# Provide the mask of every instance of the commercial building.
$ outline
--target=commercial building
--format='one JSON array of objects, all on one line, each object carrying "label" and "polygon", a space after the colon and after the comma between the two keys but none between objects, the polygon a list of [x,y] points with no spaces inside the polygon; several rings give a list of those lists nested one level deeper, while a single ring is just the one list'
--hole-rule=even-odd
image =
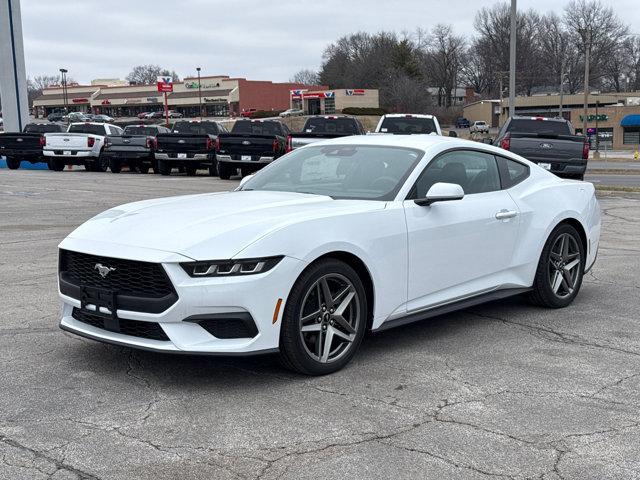
[{"label": "commercial building", "polygon": [[330,90],[325,87],[321,89],[295,89],[290,91],[290,108],[302,109],[307,114],[311,115],[340,113],[347,108],[379,108],[379,91],[376,89],[340,89]]},{"label": "commercial building", "polygon": [[[322,90],[327,88],[320,86],[312,86],[296,83],[276,83],[268,81],[256,81],[220,75],[200,77],[200,85],[197,78],[189,77],[180,82],[174,82],[173,92],[167,94],[168,108],[189,117],[205,116],[222,117],[238,115],[244,110],[254,109],[258,110],[279,111],[289,108],[291,90]],[[105,80],[103,84],[81,85],[69,85],[67,89],[66,102],[68,110],[107,114],[113,116],[134,116],[143,112],[158,111],[164,109],[164,95],[158,92],[156,85],[122,85],[118,80]],[[54,86],[43,91],[42,95],[35,99],[33,105],[44,115],[65,109],[65,98],[62,86]]]}]

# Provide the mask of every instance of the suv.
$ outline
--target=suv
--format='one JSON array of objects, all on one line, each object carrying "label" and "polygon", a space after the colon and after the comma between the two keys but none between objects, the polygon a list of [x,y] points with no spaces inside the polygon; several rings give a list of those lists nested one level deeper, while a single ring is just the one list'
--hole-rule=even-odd
[{"label": "suv", "polygon": [[472,125],[470,127],[470,133],[489,133],[489,125],[484,121],[474,121]]}]

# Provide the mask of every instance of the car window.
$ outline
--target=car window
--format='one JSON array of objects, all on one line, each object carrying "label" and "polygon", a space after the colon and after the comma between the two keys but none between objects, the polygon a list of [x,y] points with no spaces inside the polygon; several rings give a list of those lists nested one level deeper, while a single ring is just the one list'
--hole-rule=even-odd
[{"label": "car window", "polygon": [[381,125],[380,132],[384,133],[399,134],[429,134],[436,131],[434,119],[409,116],[405,117],[385,117]]},{"label": "car window", "polygon": [[496,161],[493,155],[487,153],[471,150],[456,150],[441,155],[429,163],[414,185],[410,198],[424,198],[433,184],[440,182],[458,184],[463,188],[465,195],[490,192],[501,189],[500,178]]},{"label": "car window", "polygon": [[213,122],[201,122],[179,121],[174,124],[173,132],[178,133],[198,135],[214,135],[219,133],[220,131],[217,123]]},{"label": "car window", "polygon": [[257,135],[281,135],[282,131],[280,122],[270,121],[256,121],[238,120],[234,125],[231,133]]},{"label": "car window", "polygon": [[104,136],[105,134],[105,125],[89,124],[72,124],[67,131],[70,133],[76,133],[91,134],[95,135]]},{"label": "car window", "polygon": [[122,130],[118,127],[111,126],[109,128],[112,136],[113,135],[120,135],[122,134]]},{"label": "car window", "polygon": [[317,117],[308,119],[304,127],[303,133],[338,134],[351,135],[357,135],[360,131],[358,124],[353,119],[344,117],[332,118]]},{"label": "car window", "polygon": [[571,129],[568,122],[552,120],[532,119],[522,119],[514,118],[509,123],[507,129],[508,132],[534,133],[537,134],[565,135],[571,135]]},{"label": "car window", "polygon": [[55,124],[28,124],[25,128],[25,133],[48,133],[59,132],[62,130],[60,126]]},{"label": "car window", "polygon": [[164,133],[163,127],[149,126],[127,126],[124,130],[124,134],[130,135],[151,136],[156,136],[158,132]]},{"label": "car window", "polygon": [[501,177],[503,188],[507,189],[525,180],[529,175],[530,171],[528,166],[519,162],[503,157],[498,157],[498,161],[500,166]]}]

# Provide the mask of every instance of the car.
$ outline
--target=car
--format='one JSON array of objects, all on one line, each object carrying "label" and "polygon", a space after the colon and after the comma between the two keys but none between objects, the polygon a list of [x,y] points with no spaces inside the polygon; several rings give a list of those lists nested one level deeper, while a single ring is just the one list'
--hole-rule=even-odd
[{"label": "car", "polygon": [[171,110],[169,110],[168,113],[169,118],[183,118],[183,114],[179,112]]},{"label": "car", "polygon": [[457,128],[470,128],[470,123],[468,119],[463,117],[458,117],[455,122],[456,129]]},{"label": "car", "polygon": [[62,112],[53,112],[47,116],[47,120],[54,123],[58,122],[62,122],[64,117],[64,113]]},{"label": "car", "polygon": [[90,121],[90,117],[85,114],[81,112],[71,112],[67,114],[66,114],[62,117],[62,121],[65,122],[69,123],[78,122],[86,122]]},{"label": "car", "polygon": [[469,128],[470,128],[470,133],[489,133],[489,125],[484,121],[474,121]]},{"label": "car", "polygon": [[145,116],[151,112],[142,112],[137,115],[138,120],[139,119],[143,119],[147,117]]},{"label": "car", "polygon": [[279,116],[283,118],[297,116],[302,116],[304,115],[304,111],[300,109],[298,109],[292,108],[294,109],[289,109],[284,111],[279,114]]},{"label": "car", "polygon": [[0,134],[0,156],[6,157],[6,164],[9,169],[18,169],[23,161],[33,164],[46,161],[43,156],[43,146],[45,143],[45,135],[49,133],[63,132],[66,131],[66,125],[55,123],[40,121],[42,122],[33,122],[26,125],[21,133],[8,132]]},{"label": "car", "polygon": [[149,112],[143,117],[146,119],[154,119],[163,118],[164,116],[164,112],[162,111],[156,111],[154,112]]},{"label": "car", "polygon": [[326,115],[321,115],[308,118],[305,123],[301,132],[290,133],[287,142],[287,151],[291,151],[306,145],[328,139],[356,135],[365,135],[366,131],[360,121],[355,118],[346,116]]},{"label": "car", "polygon": [[442,135],[441,128],[437,118],[433,115],[417,114],[386,114],[381,117],[374,132],[375,133],[380,133],[401,135],[420,134],[429,134]]},{"label": "car", "polygon": [[104,141],[108,135],[120,135],[124,132],[120,127],[106,123],[86,122],[78,122],[69,125],[67,132],[63,133],[50,133],[45,135],[45,143],[43,147],[43,155],[48,158],[49,169],[56,171],[63,171],[65,165],[84,165],[86,170],[96,172],[105,172],[108,166],[107,160],[103,154]]},{"label": "car", "polygon": [[100,122],[111,123],[114,121],[114,118],[104,114],[95,114],[97,115],[93,115],[93,117],[92,121],[96,122]]},{"label": "car", "polygon": [[243,109],[241,112],[241,117],[246,118],[252,118],[253,116],[257,111],[257,109],[253,108],[249,108],[251,109]]},{"label": "car", "polygon": [[587,167],[590,147],[589,140],[581,135],[574,135],[571,123],[563,118],[513,116],[508,119],[500,130],[494,142],[495,145],[518,154],[559,176],[583,181]]},{"label": "car", "polygon": [[78,227],[60,243],[58,281],[62,304],[60,328],[77,335],[102,342],[160,352],[220,355],[246,355],[277,353],[285,366],[306,375],[322,375],[338,371],[354,357],[366,331],[381,331],[488,301],[525,293],[536,304],[551,308],[568,307],[578,294],[584,274],[595,264],[601,226],[600,211],[593,184],[562,179],[513,153],[478,142],[440,136],[369,135],[338,138],[302,147],[276,160],[253,176],[245,177],[236,190],[141,201],[108,209]]}]

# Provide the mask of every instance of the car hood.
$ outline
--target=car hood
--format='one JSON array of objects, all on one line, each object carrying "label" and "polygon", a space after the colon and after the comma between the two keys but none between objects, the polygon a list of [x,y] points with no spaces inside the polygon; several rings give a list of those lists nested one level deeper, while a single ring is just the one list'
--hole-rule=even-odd
[{"label": "car hood", "polygon": [[185,196],[148,200],[124,205],[110,209],[90,219],[70,234],[69,238],[83,241],[96,242],[176,253],[197,260],[224,259],[232,258],[248,246],[266,236],[291,224],[322,218],[381,209],[385,209],[385,202],[356,200],[335,200],[330,197],[317,195],[285,192],[239,191]]}]

